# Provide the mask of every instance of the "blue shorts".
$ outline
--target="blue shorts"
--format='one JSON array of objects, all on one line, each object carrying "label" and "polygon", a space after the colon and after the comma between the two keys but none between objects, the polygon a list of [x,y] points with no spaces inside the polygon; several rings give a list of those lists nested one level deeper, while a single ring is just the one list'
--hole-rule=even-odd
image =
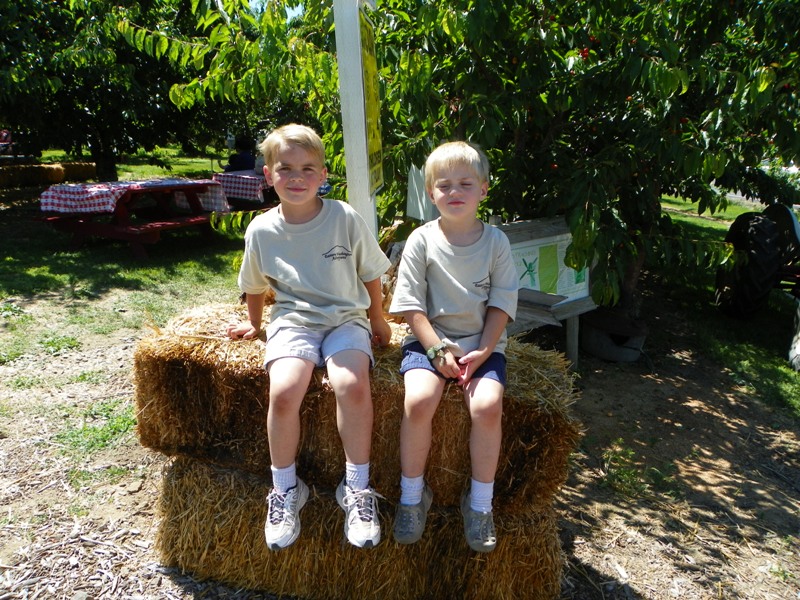
[{"label": "blue shorts", "polygon": [[[428,358],[422,345],[418,342],[413,342],[402,347],[402,360],[400,369],[400,373],[403,374],[410,370],[419,368],[427,370],[432,372],[444,379],[444,377],[437,371]],[[507,378],[506,369],[506,358],[502,353],[494,352],[490,356],[473,374],[472,379],[488,378],[497,381],[504,387],[506,387]]]}]

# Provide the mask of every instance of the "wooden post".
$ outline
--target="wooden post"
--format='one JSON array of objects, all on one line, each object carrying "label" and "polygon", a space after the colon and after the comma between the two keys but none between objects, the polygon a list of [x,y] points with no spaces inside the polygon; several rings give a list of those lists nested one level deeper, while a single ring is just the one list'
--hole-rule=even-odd
[{"label": "wooden post", "polygon": [[334,16],[345,153],[348,201],[365,220],[377,238],[376,192],[383,183],[382,162],[382,153],[380,145],[380,116],[374,46],[371,25],[362,11],[366,2],[374,9],[374,0],[334,0]]}]

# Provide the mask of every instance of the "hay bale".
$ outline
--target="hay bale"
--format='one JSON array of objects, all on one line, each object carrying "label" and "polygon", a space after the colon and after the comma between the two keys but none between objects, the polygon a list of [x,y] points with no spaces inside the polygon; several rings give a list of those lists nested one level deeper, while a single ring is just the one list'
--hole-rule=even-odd
[{"label": "hay bale", "polygon": [[[134,354],[138,432],[141,444],[170,456],[187,456],[223,467],[241,469],[261,476],[269,472],[270,463],[266,433],[268,377],[263,368],[264,341],[228,341],[224,324],[244,318],[244,307],[220,305],[200,308],[171,322],[166,329],[140,341]],[[495,486],[495,513],[512,515],[547,508],[567,477],[568,459],[580,436],[580,426],[568,410],[576,396],[572,374],[563,355],[511,340],[507,349],[509,380],[504,402],[503,441]],[[372,458],[372,482],[378,491],[394,502],[399,496],[399,433],[404,391],[403,380],[398,372],[403,326],[395,324],[391,346],[375,351],[376,363],[371,380],[375,416]],[[433,443],[425,477],[434,492],[434,503],[440,507],[457,507],[470,475],[468,447],[470,424],[459,386],[448,385],[433,424]],[[317,371],[301,409],[302,430],[297,471],[309,483],[331,491],[343,476],[344,458],[335,418],[335,396]]]},{"label": "hay bale", "polygon": [[66,162],[68,163],[61,163],[64,170],[64,181],[81,182],[96,178],[96,164],[93,162]]},{"label": "hay bale", "polygon": [[424,536],[417,544],[403,547],[390,538],[394,508],[383,502],[381,516],[384,538],[375,550],[356,549],[343,541],[343,514],[332,495],[314,489],[302,514],[302,531],[295,545],[275,553],[268,550],[262,536],[266,514],[265,498],[269,485],[266,480],[185,458],[174,461],[165,472],[159,504],[160,522],[155,545],[162,563],[190,572],[202,579],[214,579],[232,586],[312,599],[385,599],[432,598],[550,599],[558,597],[562,562],[555,515],[553,509],[497,518],[498,544],[494,552],[484,555],[471,551],[465,543],[459,510],[432,508]]},{"label": "hay bale", "polygon": [[64,179],[64,168],[59,164],[51,164],[47,165],[35,164],[21,164],[19,165],[10,165],[0,167],[0,187],[9,187],[28,186],[61,183]]}]

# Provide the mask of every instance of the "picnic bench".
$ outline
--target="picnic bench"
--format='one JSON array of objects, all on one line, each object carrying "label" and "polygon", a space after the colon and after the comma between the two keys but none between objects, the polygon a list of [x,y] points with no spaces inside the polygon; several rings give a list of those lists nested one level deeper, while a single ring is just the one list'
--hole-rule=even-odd
[{"label": "picnic bench", "polygon": [[210,180],[158,179],[143,181],[62,184],[50,186],[40,197],[40,210],[46,214],[40,219],[58,230],[73,233],[73,241],[77,246],[89,237],[96,236],[129,242],[136,256],[145,257],[147,253],[143,245],[158,242],[163,231],[200,226],[210,235],[210,217],[212,212],[226,212],[230,209],[220,183]]},{"label": "picnic bench", "polygon": [[588,269],[577,272],[565,266],[563,255],[571,238],[567,224],[562,217],[551,217],[497,225],[508,237],[520,278],[516,319],[506,327],[510,336],[547,325],[562,326],[562,322],[566,322],[566,356],[575,368],[578,363],[579,331],[580,315],[596,309],[596,305],[590,295]]}]

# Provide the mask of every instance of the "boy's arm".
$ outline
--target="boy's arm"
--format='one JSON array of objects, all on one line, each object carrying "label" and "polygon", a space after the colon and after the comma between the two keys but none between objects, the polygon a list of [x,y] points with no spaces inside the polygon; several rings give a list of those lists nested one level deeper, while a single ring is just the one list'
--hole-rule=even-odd
[{"label": "boy's arm", "polygon": [[248,316],[248,322],[244,322],[237,324],[230,324],[227,328],[227,333],[230,338],[235,339],[252,339],[258,336],[261,330],[263,315],[263,311],[265,304],[266,292],[261,294],[246,294],[246,301]]},{"label": "boy's arm", "polygon": [[412,333],[423,347],[426,350],[441,343],[441,340],[431,324],[427,316],[423,311],[415,310],[402,312],[404,318]]},{"label": "boy's arm", "polygon": [[380,277],[364,283],[370,298],[370,305],[368,309],[368,316],[370,323],[374,342],[381,346],[385,346],[389,344],[392,333],[391,328],[384,318],[382,287]]}]

